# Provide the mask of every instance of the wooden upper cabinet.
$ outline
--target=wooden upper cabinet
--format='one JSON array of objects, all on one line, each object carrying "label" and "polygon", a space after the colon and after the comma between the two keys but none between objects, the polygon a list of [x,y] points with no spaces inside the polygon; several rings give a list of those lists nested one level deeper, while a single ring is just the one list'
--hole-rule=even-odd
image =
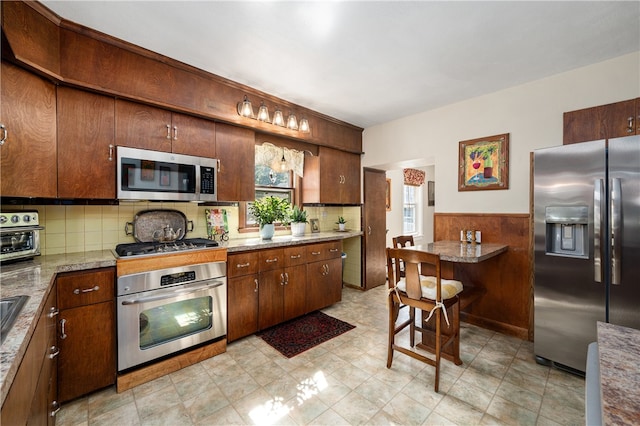
[{"label": "wooden upper cabinet", "polygon": [[122,100],[116,100],[116,142],[118,146],[123,146],[204,157],[215,158],[215,123],[211,121],[150,106]]},{"label": "wooden upper cabinet", "polygon": [[318,156],[305,158],[305,172],[303,184],[303,203],[355,204],[360,204],[360,155],[319,146]]},{"label": "wooden upper cabinet", "polygon": [[216,158],[215,135],[215,129],[216,125],[214,121],[199,118],[183,114],[173,113],[172,118],[173,135],[172,148],[173,153],[199,156],[201,157]]},{"label": "wooden upper cabinet", "polygon": [[37,76],[11,64],[2,62],[1,67],[1,90],[0,123],[5,126],[7,138],[0,148],[1,161],[0,166],[1,184],[0,191],[3,197],[39,197],[52,198],[57,196],[56,143],[56,104],[55,85]]},{"label": "wooden upper cabinet", "polygon": [[563,140],[563,144],[569,144],[595,140],[622,137],[637,134],[639,127],[637,123],[640,118],[640,98],[625,101],[578,110],[564,113],[563,117],[564,123]]},{"label": "wooden upper cabinet", "polygon": [[59,87],[57,94],[58,118],[58,197],[63,198],[112,199],[116,198],[116,186],[115,129],[115,119],[114,114],[115,102],[113,98],[65,87]]},{"label": "wooden upper cabinet", "polygon": [[216,153],[220,163],[218,177],[218,201],[251,201],[255,199],[255,131],[225,124],[217,123],[216,128]]},{"label": "wooden upper cabinet", "polygon": [[171,152],[172,141],[171,122],[171,112],[162,109],[118,99],[115,101],[116,137],[115,136],[117,146],[122,146],[167,152]]}]

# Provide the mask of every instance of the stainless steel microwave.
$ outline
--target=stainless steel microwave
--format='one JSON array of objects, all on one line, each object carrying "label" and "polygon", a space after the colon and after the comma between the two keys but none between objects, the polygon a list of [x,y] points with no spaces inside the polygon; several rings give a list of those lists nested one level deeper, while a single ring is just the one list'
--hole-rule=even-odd
[{"label": "stainless steel microwave", "polygon": [[139,149],[119,146],[117,150],[117,197],[121,200],[151,200],[174,201],[217,201],[217,176],[218,160],[209,158]]}]

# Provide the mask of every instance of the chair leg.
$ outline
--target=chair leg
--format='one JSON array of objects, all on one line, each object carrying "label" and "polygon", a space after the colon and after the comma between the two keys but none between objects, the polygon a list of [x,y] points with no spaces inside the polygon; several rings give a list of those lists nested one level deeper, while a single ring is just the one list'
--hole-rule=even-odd
[{"label": "chair leg", "polygon": [[441,324],[442,310],[439,308],[435,316],[436,325],[435,336],[435,372],[434,389],[437,394],[439,387],[440,360],[441,356]]},{"label": "chair leg", "polygon": [[460,356],[460,306],[459,302],[455,304],[454,303],[452,311],[453,311],[452,325],[454,336],[452,344],[452,352],[453,360],[455,365],[461,365],[462,363]]},{"label": "chair leg", "polygon": [[391,368],[393,357],[393,348],[395,341],[395,327],[396,319],[398,315],[399,307],[394,301],[393,295],[389,295],[389,308],[388,337],[388,347],[387,368]]},{"label": "chair leg", "polygon": [[415,308],[411,306],[409,306],[409,317],[411,322],[410,325],[410,346],[413,348],[415,345]]}]

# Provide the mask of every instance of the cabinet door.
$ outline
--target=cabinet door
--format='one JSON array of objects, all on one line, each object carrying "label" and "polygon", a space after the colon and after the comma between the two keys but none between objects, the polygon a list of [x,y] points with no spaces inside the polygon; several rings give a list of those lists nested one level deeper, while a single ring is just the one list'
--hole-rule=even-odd
[{"label": "cabinet door", "polygon": [[285,268],[284,273],[285,275],[283,301],[283,321],[284,321],[306,314],[306,289],[307,285],[306,278],[307,277],[306,272],[307,268],[306,265],[299,265]]},{"label": "cabinet door", "polygon": [[116,371],[115,320],[115,309],[114,302],[110,301],[61,311],[58,326],[58,339],[60,350],[58,362],[58,396],[61,403],[115,383]]},{"label": "cabinet door", "polygon": [[182,114],[173,113],[172,118],[173,132],[172,147],[172,153],[191,155],[212,158],[216,158],[215,139],[215,122]]},{"label": "cabinet door", "polygon": [[602,139],[622,137],[631,135],[635,133],[635,122],[634,118],[637,114],[636,99],[625,101],[578,110],[564,113],[563,118],[564,123],[563,144],[569,144]]},{"label": "cabinet door", "polygon": [[284,299],[284,269],[280,268],[259,273],[259,306],[258,310],[259,318],[259,329],[265,329],[283,321]]},{"label": "cabinet door", "polygon": [[360,156],[356,154],[342,153],[341,158],[343,181],[342,185],[340,187],[341,194],[340,195],[341,203],[346,204],[360,204],[360,186],[361,182],[360,173]]},{"label": "cabinet door", "polygon": [[172,115],[170,111],[141,104],[126,101],[117,99],[115,104],[116,132],[116,145],[167,152],[171,152],[172,148],[172,140],[173,130],[171,125]]},{"label": "cabinet door", "polygon": [[108,97],[60,86],[57,93],[58,126],[58,197],[66,198],[114,199],[116,194],[115,130],[115,100]]},{"label": "cabinet door", "polygon": [[255,135],[254,131],[225,124],[217,123],[216,128],[216,156],[220,161],[218,177],[218,201],[253,201],[255,197]]},{"label": "cabinet door", "polygon": [[7,137],[0,149],[0,192],[7,197],[38,197],[55,198],[57,194],[57,181],[56,122],[56,98],[54,85],[35,75],[3,61],[1,65],[1,82],[0,123],[6,127]]},{"label": "cabinet door", "polygon": [[307,311],[309,312],[324,308],[341,300],[341,292],[342,286],[341,277],[342,271],[340,258],[322,261],[309,263],[307,269]]},{"label": "cabinet door", "polygon": [[305,160],[305,175],[303,183],[303,203],[356,204],[360,203],[360,155],[358,155],[320,146],[318,157]]},{"label": "cabinet door", "polygon": [[228,282],[228,304],[227,311],[228,315],[227,336],[227,340],[230,342],[254,333],[258,330],[258,279],[256,274],[252,274],[229,279]]}]

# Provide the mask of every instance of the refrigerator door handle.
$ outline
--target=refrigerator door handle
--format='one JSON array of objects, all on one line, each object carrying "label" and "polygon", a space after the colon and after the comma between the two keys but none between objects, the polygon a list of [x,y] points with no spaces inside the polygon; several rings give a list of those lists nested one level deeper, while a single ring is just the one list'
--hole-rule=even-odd
[{"label": "refrigerator door handle", "polygon": [[594,280],[599,283],[602,282],[602,247],[601,242],[602,220],[602,206],[601,204],[604,198],[603,181],[602,179],[596,179],[594,185],[594,190],[593,194],[594,200]]},{"label": "refrigerator door handle", "polygon": [[612,178],[611,183],[611,198],[610,202],[611,216],[611,246],[612,250],[611,259],[611,283],[618,286],[621,282],[621,243],[622,236],[621,229],[621,178]]}]

